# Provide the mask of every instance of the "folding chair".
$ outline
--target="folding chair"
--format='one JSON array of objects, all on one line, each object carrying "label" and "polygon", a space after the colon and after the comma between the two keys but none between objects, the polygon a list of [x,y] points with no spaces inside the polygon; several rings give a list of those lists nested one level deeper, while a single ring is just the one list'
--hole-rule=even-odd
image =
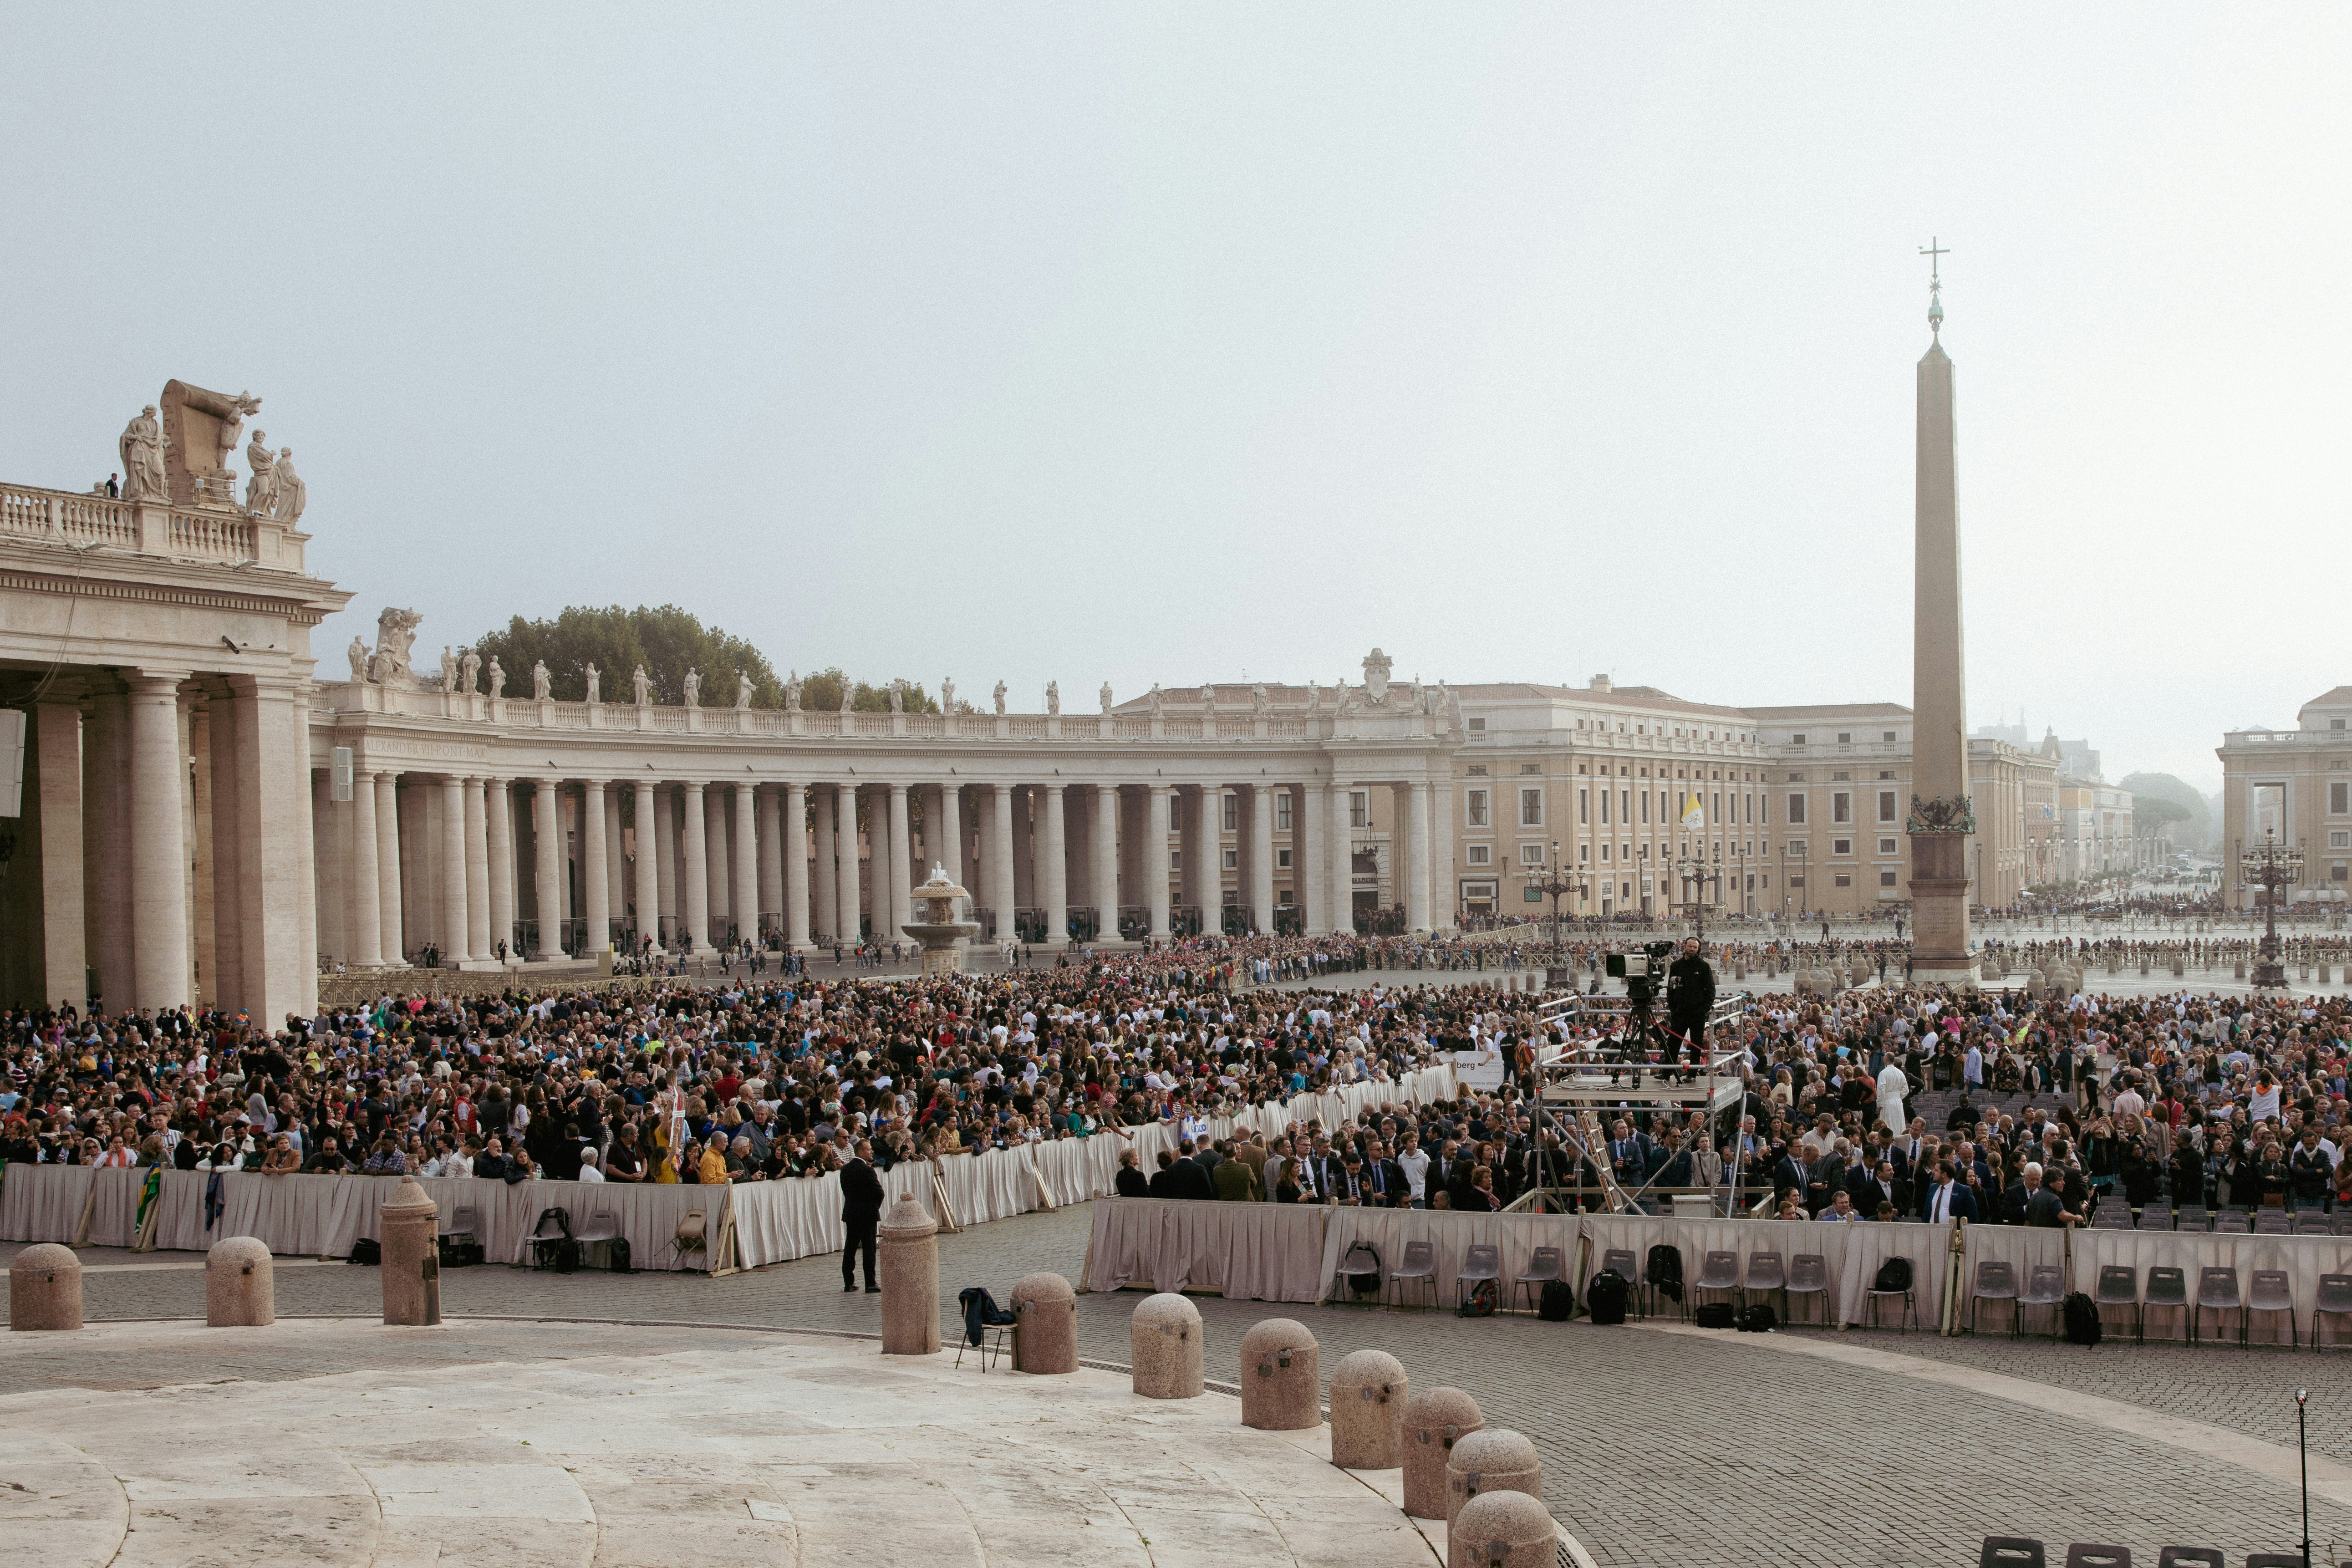
[{"label": "folding chair", "polygon": [[2224,1553],[2219,1549],[2172,1545],[2161,1548],[2158,1561],[2158,1568],[2227,1568]]},{"label": "folding chair", "polygon": [[2210,1231],[2211,1218],[2209,1209],[2201,1205],[2183,1205],[2177,1210],[2175,1228],[2185,1231]]},{"label": "folding chair", "polygon": [[2182,1310],[2186,1321],[2190,1309],[2184,1269],[2178,1267],[2153,1267],[2149,1269],[2146,1299],[2140,1311],[2140,1342],[2144,1342],[2147,1310],[2157,1308],[2176,1309]]},{"label": "folding chair", "polygon": [[2014,1264],[2006,1261],[1984,1260],[1979,1262],[1970,1300],[1969,1326],[1971,1334],[1975,1332],[1979,1307],[1981,1301],[2007,1300],[2012,1303],[2012,1338],[2019,1337],[2021,1311],[2017,1305],[2019,1290]]},{"label": "folding chair", "polygon": [[1557,1247],[1540,1247],[1533,1249],[1528,1270],[1515,1276],[1513,1282],[1513,1300],[1523,1289],[1528,1293],[1530,1310],[1538,1304],[1538,1292],[1542,1286],[1563,1280],[1563,1264],[1561,1249]]},{"label": "folding chair", "polygon": [[[2045,1306],[2056,1309],[2062,1307],[2066,1291],[2063,1268],[2056,1265],[2034,1265],[2030,1268],[2026,1289],[2017,1299],[2016,1311],[2021,1321],[2025,1306]],[[2063,1315],[2053,1313],[2053,1337],[2056,1338],[2063,1327]]]},{"label": "folding chair", "polygon": [[2352,1274],[2325,1274],[2320,1277],[2313,1321],[2313,1342],[2315,1351],[2320,1348],[2320,1319],[2326,1315],[2352,1316]]},{"label": "folding chair", "polygon": [[2352,1236],[2352,1207],[2338,1208],[2330,1215],[2331,1233],[2339,1236]]},{"label": "folding chair", "polygon": [[2311,1211],[2298,1211],[2294,1217],[2293,1234],[2299,1236],[2331,1234],[2329,1215],[2315,1210]]},{"label": "folding chair", "polygon": [[998,1363],[1003,1362],[1018,1321],[1015,1312],[997,1308],[990,1292],[980,1287],[966,1287],[959,1292],[959,1305],[963,1316],[964,1331],[959,1337],[955,1366],[960,1367],[961,1355],[968,1345],[979,1349],[982,1373],[987,1373],[992,1345]]},{"label": "folding chair", "polygon": [[1407,1241],[1400,1266],[1389,1271],[1388,1281],[1398,1286],[1398,1304],[1402,1305],[1404,1283],[1417,1280],[1427,1287],[1433,1309],[1435,1300],[1433,1243],[1425,1241]]},{"label": "folding chair", "polygon": [[1647,1304],[1643,1293],[1646,1288],[1634,1252],[1631,1249],[1604,1249],[1601,1269],[1596,1272],[1614,1269],[1628,1281],[1629,1306],[1640,1316],[1645,1318],[1649,1315]]},{"label": "folding chair", "polygon": [[2287,1235],[2292,1233],[2291,1217],[2284,1208],[2264,1207],[2255,1211],[2253,1217],[2253,1233],[2261,1235]]},{"label": "folding chair", "polygon": [[[1375,1303],[1385,1292],[1385,1279],[1382,1276],[1381,1262],[1377,1248],[1360,1239],[1349,1247],[1339,1265],[1339,1281],[1345,1281],[1345,1289],[1339,1289],[1336,1280],[1332,1304],[1340,1304],[1370,1297]],[[1359,1291],[1355,1280],[1368,1274],[1374,1278],[1375,1287],[1370,1291]]]},{"label": "folding chair", "polygon": [[591,1211],[586,1227],[573,1238],[581,1247],[583,1267],[593,1266],[591,1248],[621,1239],[622,1235],[615,1212],[606,1208]]},{"label": "folding chair", "polygon": [[707,1250],[707,1215],[705,1210],[694,1209],[686,1212],[680,1218],[673,1238],[674,1257],[680,1263],[687,1253]]},{"label": "folding chair", "polygon": [[2240,1310],[2242,1347],[2245,1342],[2246,1317],[2242,1310],[2236,1269],[2229,1267],[2209,1267],[2200,1269],[2197,1298],[2191,1321],[2191,1343],[2200,1339],[2202,1311],[2213,1310],[2219,1314],[2232,1310]]},{"label": "folding chair", "polygon": [[534,1268],[545,1268],[557,1266],[566,1248],[573,1240],[567,1210],[561,1206],[552,1206],[541,1212],[528,1239]]},{"label": "folding chair", "polygon": [[2303,1568],[2305,1560],[2300,1552],[2263,1552],[2249,1553],[2245,1560],[2245,1568]]},{"label": "folding chair", "polygon": [[1700,1274],[1688,1287],[1691,1304],[1696,1307],[1699,1291],[1711,1290],[1729,1294],[1740,1290],[1738,1253],[1722,1250],[1706,1252]]},{"label": "folding chair", "polygon": [[2213,1231],[2218,1234],[2245,1234],[2251,1231],[2252,1226],[2245,1210],[2232,1208],[2221,1211],[2214,1216]]},{"label": "folding chair", "polygon": [[2140,1303],[2137,1268],[2119,1265],[2107,1265],[2101,1268],[2095,1284],[2093,1300],[2095,1306],[2132,1306],[2139,1314],[2140,1338],[2144,1341],[2145,1316]]},{"label": "folding chair", "polygon": [[2046,1568],[2046,1559],[2043,1544],[2038,1540],[1990,1536],[1984,1538],[1980,1551],[1979,1568]]},{"label": "folding chair", "polygon": [[2131,1552],[2127,1547],[2088,1543],[2074,1543],[2069,1546],[2063,1568],[2131,1568]]},{"label": "folding chair", "polygon": [[2169,1201],[2159,1195],[2152,1199],[2137,1212],[2137,1227],[2142,1229],[2170,1230],[2174,1228],[2174,1215]]},{"label": "folding chair", "polygon": [[1474,1244],[1465,1248],[1463,1265],[1457,1275],[1457,1307],[1466,1300],[1470,1289],[1476,1284],[1489,1281],[1499,1282],[1500,1268],[1500,1247],[1492,1244]]},{"label": "folding chair", "polygon": [[1776,1290],[1783,1295],[1781,1317],[1784,1321],[1788,1314],[1787,1279],[1781,1254],[1776,1251],[1752,1252],[1748,1260],[1742,1289],[1743,1296],[1752,1302],[1758,1295],[1768,1295]]},{"label": "folding chair", "polygon": [[2244,1312],[2248,1321],[2248,1333],[2241,1338],[2250,1338],[2250,1321],[2255,1312],[2284,1313],[2290,1330],[2291,1347],[2300,1346],[2289,1275],[2285,1270],[2252,1270]]},{"label": "folding chair", "polygon": [[2092,1214],[2092,1228],[2125,1229],[2132,1227],[2132,1215],[2127,1206],[2119,1201],[2112,1199],[2099,1203]]},{"label": "folding chair", "polygon": [[1873,1327],[1880,1326],[1878,1317],[1881,1301],[1890,1298],[1900,1299],[1904,1304],[1904,1312],[1898,1319],[1898,1328],[1905,1332],[1916,1326],[1916,1277],[1910,1277],[1900,1289],[1881,1289],[1874,1281],[1867,1290],[1865,1307],[1867,1325]]},{"label": "folding chair", "polygon": [[1832,1317],[1825,1255],[1812,1254],[1795,1254],[1789,1258],[1787,1279],[1782,1290],[1788,1318],[1793,1318],[1793,1295],[1798,1294],[1818,1295],[1822,1302],[1822,1321],[1826,1325]]}]

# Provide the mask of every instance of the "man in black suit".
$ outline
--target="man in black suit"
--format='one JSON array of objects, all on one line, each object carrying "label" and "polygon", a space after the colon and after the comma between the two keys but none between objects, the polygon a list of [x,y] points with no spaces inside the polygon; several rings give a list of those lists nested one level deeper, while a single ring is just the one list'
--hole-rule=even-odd
[{"label": "man in black suit", "polygon": [[2039,1228],[2063,1228],[2075,1224],[2078,1216],[2067,1210],[2057,1194],[2044,1184],[2042,1169],[2039,1163],[2028,1163],[2022,1170],[2021,1182],[2010,1189],[2004,1204],[2006,1223]]},{"label": "man in black suit", "polygon": [[1704,1062],[1706,1022],[1715,1000],[1716,984],[1713,968],[1701,954],[1700,943],[1694,938],[1685,942],[1681,954],[1669,964],[1666,995],[1669,1031],[1686,1044],[1685,1047],[1693,1062]]},{"label": "man in black suit", "polygon": [[1845,1187],[1855,1211],[1868,1217],[1875,1218],[1880,1205],[1894,1202],[1891,1164],[1882,1162],[1881,1173],[1874,1173],[1859,1162],[1847,1173]]},{"label": "man in black suit", "polygon": [[1214,1202],[1217,1194],[1210,1173],[1195,1157],[1192,1142],[1188,1140],[1180,1143],[1180,1156],[1171,1168],[1173,1197]]},{"label": "man in black suit", "polygon": [[856,1256],[862,1249],[866,1292],[879,1293],[876,1272],[878,1220],[884,1195],[882,1185],[871,1163],[871,1143],[861,1139],[855,1146],[854,1157],[839,1173],[843,1201],[842,1218],[846,1231],[841,1262],[845,1291],[855,1291],[854,1271]]},{"label": "man in black suit", "polygon": [[1968,1186],[1957,1179],[1957,1171],[1953,1162],[1948,1159],[1939,1162],[1935,1179],[1924,1188],[1920,1216],[1933,1223],[1942,1223],[1953,1217],[1975,1222],[1979,1216],[1975,1196]]}]

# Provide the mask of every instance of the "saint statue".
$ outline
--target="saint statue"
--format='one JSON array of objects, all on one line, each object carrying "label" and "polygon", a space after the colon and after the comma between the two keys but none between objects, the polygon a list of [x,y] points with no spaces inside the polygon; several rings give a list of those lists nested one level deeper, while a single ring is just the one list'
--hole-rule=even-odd
[{"label": "saint statue", "polygon": [[280,447],[275,471],[275,495],[271,514],[274,520],[291,525],[299,523],[307,500],[306,487],[292,467],[290,447]]},{"label": "saint statue", "polygon": [[488,697],[494,700],[501,700],[506,675],[498,658],[494,655],[488,662]]},{"label": "saint statue", "polygon": [[789,675],[785,687],[785,704],[787,711],[798,711],[801,707],[803,686],[795,670]]},{"label": "saint statue", "polygon": [[853,705],[854,688],[851,681],[845,677],[841,684],[841,690],[838,709],[841,713],[852,712]]},{"label": "saint statue", "polygon": [[1006,697],[1007,686],[1001,679],[993,689],[993,707],[995,714],[1003,715],[1006,711]]},{"label": "saint statue", "polygon": [[446,692],[454,692],[457,689],[457,659],[449,645],[445,645],[440,658],[441,689]]},{"label": "saint statue", "polygon": [[1267,688],[1261,682],[1253,685],[1251,691],[1253,712],[1262,718],[1270,710],[1270,700]]},{"label": "saint statue", "polygon": [[637,706],[646,706],[651,702],[649,677],[644,666],[639,664],[635,667],[632,679],[632,685],[634,700]]},{"label": "saint statue", "polygon": [[534,700],[547,701],[550,697],[551,678],[549,670],[542,660],[535,660],[531,672]]},{"label": "saint statue", "polygon": [[905,712],[905,683],[902,679],[893,679],[888,692],[888,703],[889,710],[894,713],[901,713]]},{"label": "saint statue", "polygon": [[242,393],[229,401],[230,406],[218,429],[216,467],[226,476],[246,415],[257,413],[261,402],[247,393]]},{"label": "saint statue", "polygon": [[683,680],[683,696],[685,707],[699,708],[700,678],[697,669],[689,668]]},{"label": "saint statue", "polygon": [[266,443],[266,432],[257,429],[246,453],[250,471],[244,510],[249,515],[268,516],[274,506],[277,491],[275,459]]},{"label": "saint statue", "polygon": [[1213,710],[1215,700],[1213,685],[1204,684],[1200,690],[1200,700],[1202,707],[1208,710]]},{"label": "saint statue", "polygon": [[130,500],[167,501],[169,493],[164,467],[165,438],[154,405],[150,405],[130,422],[118,443],[124,472],[122,498]]},{"label": "saint statue", "polygon": [[1311,714],[1319,710],[1321,700],[1321,691],[1319,684],[1310,679],[1307,698],[1307,710]]},{"label": "saint statue", "polygon": [[368,679],[369,651],[365,643],[356,634],[348,650],[352,683],[365,683]]},{"label": "saint statue", "polygon": [[1152,718],[1157,719],[1162,716],[1164,699],[1160,686],[1155,682],[1147,696],[1148,710]]},{"label": "saint statue", "polygon": [[951,678],[942,678],[940,689],[940,707],[943,714],[951,714],[955,711],[954,703],[954,683]]},{"label": "saint statue", "polygon": [[585,666],[586,700],[589,704],[599,704],[601,700],[601,674],[592,661]]},{"label": "saint statue", "polygon": [[1046,689],[1047,714],[1058,716],[1061,710],[1060,699],[1057,680],[1049,680]]},{"label": "saint statue", "polygon": [[475,694],[478,689],[478,678],[481,663],[481,659],[477,649],[468,647],[462,650],[461,664],[462,689],[468,694]]},{"label": "saint statue", "polygon": [[1106,715],[1111,714],[1114,704],[1113,690],[1111,686],[1107,680],[1101,687],[1098,694],[1101,712]]},{"label": "saint statue", "polygon": [[738,685],[734,706],[737,710],[748,710],[751,705],[753,684],[747,672],[739,671]]}]

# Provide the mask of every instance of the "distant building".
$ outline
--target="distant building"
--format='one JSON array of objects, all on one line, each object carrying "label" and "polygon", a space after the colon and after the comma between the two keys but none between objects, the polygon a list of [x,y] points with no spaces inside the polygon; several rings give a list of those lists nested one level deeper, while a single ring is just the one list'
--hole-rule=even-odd
[{"label": "distant building", "polygon": [[2294,901],[2344,901],[2352,880],[2352,686],[2339,686],[2303,705],[2294,730],[2254,728],[2227,732],[2217,752],[2224,771],[2221,843],[2224,896],[2231,908],[2247,908],[2251,900],[2241,873],[2238,855],[2273,837],[2283,846],[2302,847],[2305,857],[2304,880],[2287,895]]}]

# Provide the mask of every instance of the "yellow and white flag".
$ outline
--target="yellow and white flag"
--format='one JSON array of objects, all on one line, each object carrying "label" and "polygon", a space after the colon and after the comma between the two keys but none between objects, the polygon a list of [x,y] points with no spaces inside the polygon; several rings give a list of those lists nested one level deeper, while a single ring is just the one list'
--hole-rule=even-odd
[{"label": "yellow and white flag", "polygon": [[1681,817],[1681,826],[1685,830],[1695,830],[1704,826],[1704,814],[1700,795],[1694,792],[1687,795],[1686,804]]}]

